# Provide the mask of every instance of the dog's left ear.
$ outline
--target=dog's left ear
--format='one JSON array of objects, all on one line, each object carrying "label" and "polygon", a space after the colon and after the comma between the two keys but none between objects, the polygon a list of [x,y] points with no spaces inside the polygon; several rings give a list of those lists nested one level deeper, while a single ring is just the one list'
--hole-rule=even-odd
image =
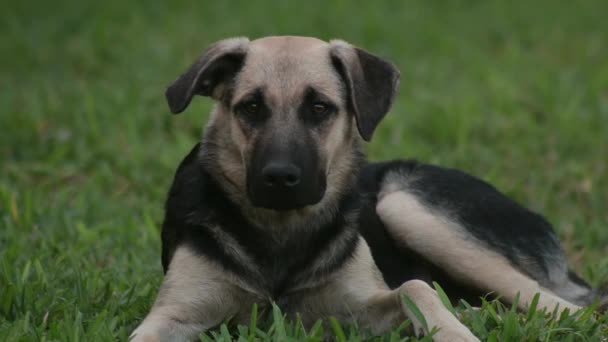
[{"label": "dog's left ear", "polygon": [[249,42],[248,38],[241,37],[239,38],[231,38],[219,41],[209,46],[197,60],[180,76],[166,89],[165,95],[169,106],[172,113],[176,114],[180,113],[186,109],[194,95],[209,96],[217,100],[221,99],[226,91],[225,86],[231,76],[232,77],[239,71],[243,64],[248,50]]},{"label": "dog's left ear", "polygon": [[332,40],[330,51],[332,63],[343,80],[346,86],[349,108],[355,115],[359,132],[364,141],[370,141],[376,127],[390,109],[398,88],[400,75],[398,69],[390,62],[340,40]]}]

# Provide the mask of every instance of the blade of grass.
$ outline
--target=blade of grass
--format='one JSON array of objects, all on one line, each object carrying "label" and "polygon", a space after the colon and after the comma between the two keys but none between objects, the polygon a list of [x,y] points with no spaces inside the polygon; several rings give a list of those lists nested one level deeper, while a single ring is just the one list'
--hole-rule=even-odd
[{"label": "blade of grass", "polygon": [[253,341],[255,337],[257,325],[258,313],[258,308],[257,303],[254,303],[252,307],[251,317],[250,319],[249,334],[248,339],[249,341]]},{"label": "blade of grass", "polygon": [[330,317],[329,320],[330,325],[334,334],[334,337],[336,341],[338,341],[342,342],[346,341],[346,336],[340,324],[335,317]]},{"label": "blade of grass", "polygon": [[540,293],[536,293],[533,298],[528,307],[527,317],[526,315],[527,322],[528,321],[530,321],[534,316],[536,314],[538,302],[539,301]]},{"label": "blade of grass", "polygon": [[424,316],[420,310],[417,306],[408,296],[404,295],[402,297],[402,302],[418,321],[423,328],[426,334],[427,333],[429,332],[429,328],[426,320]]},{"label": "blade of grass", "polygon": [[456,311],[453,306],[448,296],[437,282],[432,282],[433,285],[440,299],[444,305],[452,314],[456,315]]}]

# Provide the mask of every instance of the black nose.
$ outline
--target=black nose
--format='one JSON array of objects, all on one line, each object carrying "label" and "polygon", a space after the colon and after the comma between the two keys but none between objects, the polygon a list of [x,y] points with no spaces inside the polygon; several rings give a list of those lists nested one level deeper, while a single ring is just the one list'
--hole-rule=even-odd
[{"label": "black nose", "polygon": [[300,178],[301,172],[299,168],[291,164],[275,163],[270,163],[262,169],[262,174],[263,180],[265,185],[269,186],[278,187],[291,187],[295,186],[300,182]]}]

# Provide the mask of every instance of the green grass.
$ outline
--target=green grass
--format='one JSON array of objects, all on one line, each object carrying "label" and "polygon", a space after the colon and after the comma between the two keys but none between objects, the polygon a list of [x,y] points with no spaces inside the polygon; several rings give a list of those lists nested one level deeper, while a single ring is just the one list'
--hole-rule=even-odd
[{"label": "green grass", "polygon": [[[0,341],[42,340],[61,341],[124,340],[149,309],[161,279],[159,230],[163,201],[176,166],[199,137],[211,102],[199,97],[186,114],[172,118],[163,99],[163,90],[210,42],[237,34],[253,37],[274,34],[294,34],[342,38],[393,60],[402,70],[401,91],[394,107],[368,147],[370,159],[410,157],[446,166],[461,168],[485,179],[554,222],[574,269],[594,285],[608,282],[608,34],[607,1],[558,2],[554,1],[405,1],[376,2],[316,1],[255,4],[251,1],[192,2],[62,1],[11,1],[0,9],[0,276]],[[490,341],[600,341],[607,333],[607,316],[595,317],[588,311],[579,317],[546,315],[537,310],[524,315],[493,301],[476,312],[462,304],[454,308],[477,335]],[[355,327],[341,327],[336,321],[304,332],[297,322],[285,322],[278,310],[269,321],[238,328],[242,339],[287,338],[317,340],[325,333],[343,340],[356,340],[369,335]],[[226,328],[209,333],[208,339],[230,340]],[[400,339],[403,328],[384,336],[391,341]]]}]

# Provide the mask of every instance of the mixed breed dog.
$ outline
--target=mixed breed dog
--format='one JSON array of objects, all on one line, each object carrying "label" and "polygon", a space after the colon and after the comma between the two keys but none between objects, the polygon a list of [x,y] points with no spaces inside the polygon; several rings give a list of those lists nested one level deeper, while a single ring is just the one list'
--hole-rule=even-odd
[{"label": "mixed breed dog", "polygon": [[258,39],[236,38],[222,40],[210,46],[165,92],[172,113],[185,111],[195,94],[210,97],[216,101],[202,139],[180,163],[168,196],[162,232],[162,260],[165,276],[152,310],[130,337],[136,341],[187,341],[231,318],[231,322],[247,324],[254,302],[265,313],[274,301],[290,318],[299,313],[305,326],[332,315],[344,323],[354,322],[379,334],[399,325],[406,317],[412,321],[415,335],[429,333],[401,297],[411,298],[426,319],[426,327],[439,329],[433,337],[435,341],[474,341],[478,340],[442,303],[430,282],[437,281],[453,301],[465,299],[472,303],[491,293],[510,303],[518,296],[520,308],[524,310],[538,292],[540,308],[575,311],[588,304],[607,299],[568,268],[566,258],[551,225],[542,217],[517,204],[490,185],[461,171],[405,160],[372,163],[365,160],[360,140],[368,141],[391,106],[399,85],[399,71],[388,61],[338,39],[327,42],[314,38],[283,36]]}]

